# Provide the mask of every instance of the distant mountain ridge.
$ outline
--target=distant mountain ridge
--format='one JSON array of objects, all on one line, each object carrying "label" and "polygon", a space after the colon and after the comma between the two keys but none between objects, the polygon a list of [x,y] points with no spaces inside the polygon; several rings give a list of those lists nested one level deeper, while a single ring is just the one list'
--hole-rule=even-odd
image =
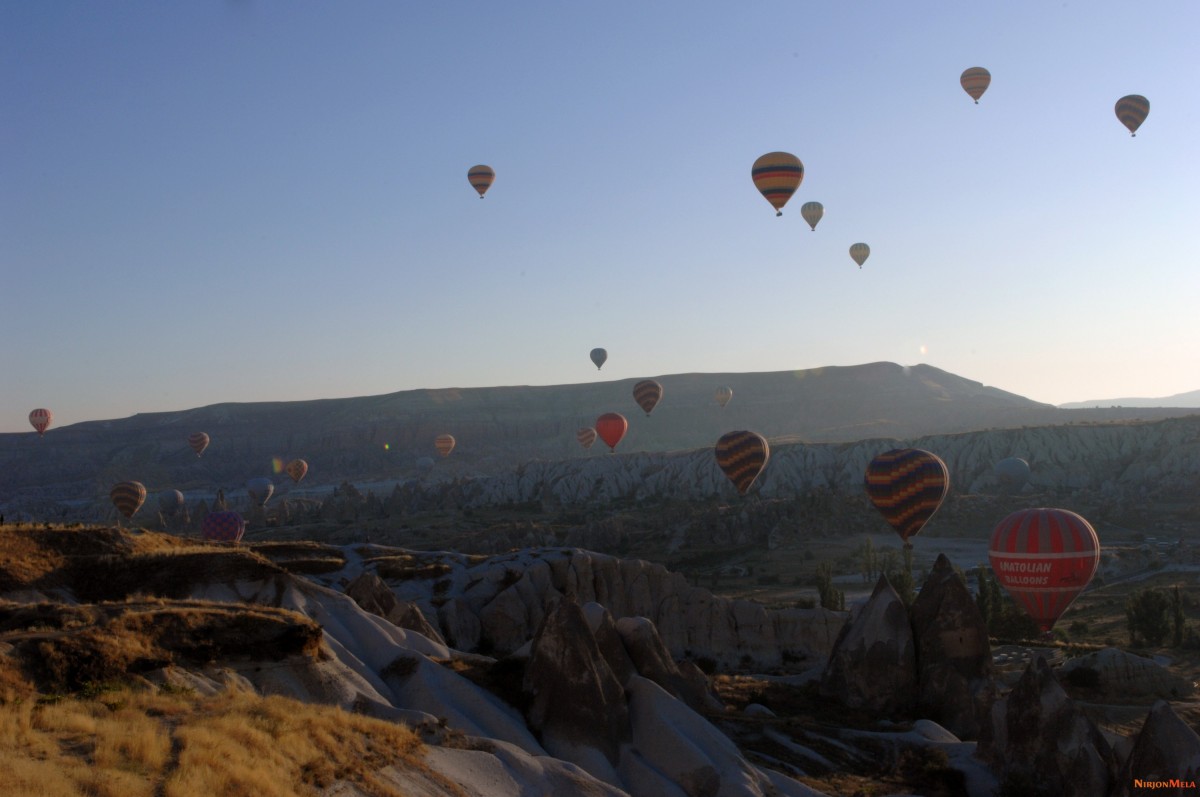
[{"label": "distant mountain ridge", "polygon": [[[633,401],[633,379],[563,385],[417,390],[375,396],[291,402],[225,403],[183,411],[143,414],[124,419],[86,422],[49,430],[43,439],[33,433],[0,435],[0,510],[49,512],[58,503],[104,501],[117,481],[138,480],[153,494],[166,489],[237,492],[252,478],[270,475],[281,489],[291,483],[278,469],[294,456],[306,459],[310,470],[302,487],[406,479],[418,475],[420,459],[432,456],[439,479],[507,473],[523,463],[606,456],[606,446],[598,440],[589,452],[579,446],[574,433],[608,411],[622,412],[630,428],[617,453],[660,452],[711,447],[728,430],[751,429],[776,442],[850,442],[871,438],[911,439],[927,435],[1040,425],[1170,417],[1187,411],[1118,409],[1062,410],[924,364],[908,367],[880,362],[863,365],[765,373],[678,374],[654,377],[665,387],[662,401],[649,418]],[[213,442],[199,459],[186,444],[189,433],[208,432]],[[433,438],[442,433],[454,434],[458,445],[448,458],[437,457]],[[722,410],[713,395],[722,384],[733,388],[733,400]]]},{"label": "distant mountain ridge", "polygon": [[1200,408],[1200,389],[1160,398],[1145,398],[1131,397],[1108,399],[1099,399],[1080,402],[1073,402],[1057,405],[1062,409],[1077,409],[1115,407],[1148,408],[1155,407]]}]

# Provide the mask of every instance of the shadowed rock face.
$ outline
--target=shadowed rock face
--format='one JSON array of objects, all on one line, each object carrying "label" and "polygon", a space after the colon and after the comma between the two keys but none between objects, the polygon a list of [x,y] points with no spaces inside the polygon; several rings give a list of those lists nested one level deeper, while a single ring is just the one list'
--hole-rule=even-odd
[{"label": "shadowed rock face", "polygon": [[974,600],[945,555],[940,555],[910,610],[917,655],[917,712],[922,717],[933,719],[962,739],[976,739],[994,695],[990,646],[986,623]]},{"label": "shadowed rock face", "polygon": [[1027,669],[1008,697],[993,704],[989,719],[981,732],[976,754],[1002,776],[1020,776],[1040,785],[1049,793],[1078,797],[1094,797],[1108,794],[1115,781],[1115,756],[1110,746],[1096,726],[1078,708],[1066,693],[1043,658],[1038,657]]},{"label": "shadowed rock face", "polygon": [[531,696],[528,718],[530,727],[541,735],[543,745],[553,754],[573,761],[575,748],[588,747],[601,751],[611,764],[617,763],[620,745],[630,739],[629,715],[623,688],[602,654],[580,607],[571,601],[560,600],[547,615],[532,642],[530,658],[524,675],[523,690]]},{"label": "shadowed rock face", "polygon": [[[1119,797],[1147,793],[1134,787],[1134,779],[1145,781],[1167,781],[1176,780],[1188,782],[1200,781],[1200,737],[1174,713],[1166,701],[1157,701],[1150,711],[1118,779]],[[1175,797],[1196,793],[1194,788],[1155,789],[1153,793]]]},{"label": "shadowed rock face", "polygon": [[1093,690],[1099,700],[1126,703],[1142,702],[1151,703],[1156,699],[1175,700],[1186,698],[1193,693],[1192,685],[1150,659],[1114,648],[1107,648],[1069,660],[1063,666],[1060,674],[1067,683]]},{"label": "shadowed rock face", "polygon": [[913,706],[917,663],[913,637],[907,609],[885,576],[881,576],[869,600],[844,626],[835,644],[821,681],[821,693],[836,699],[848,706],[888,714],[909,712]]},{"label": "shadowed rock face", "polygon": [[399,627],[415,631],[441,644],[446,644],[440,633],[429,623],[416,605],[406,601],[399,601],[383,581],[372,572],[363,572],[346,587],[346,594],[350,597],[363,609],[386,619]]}]

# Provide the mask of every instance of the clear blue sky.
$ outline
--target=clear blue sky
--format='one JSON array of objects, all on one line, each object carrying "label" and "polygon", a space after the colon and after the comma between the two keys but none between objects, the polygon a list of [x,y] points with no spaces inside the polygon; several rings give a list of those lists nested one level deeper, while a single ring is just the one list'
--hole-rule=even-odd
[{"label": "clear blue sky", "polygon": [[[1043,402],[1164,395],[1200,388],[1200,280],[1193,243],[1200,213],[1199,5],[1192,0],[1153,2],[688,2],[36,2],[0,1],[0,431],[29,431],[28,410],[50,406],[59,425],[225,402],[356,396],[427,387],[562,383],[686,372],[784,370],[879,361],[924,362]],[[752,161],[769,150],[793,151],[807,167],[801,188],[779,219],[750,182]],[[1152,112],[1135,139],[1114,118],[1114,101],[1133,92],[1149,97]],[[957,85],[961,71],[976,64],[990,69],[994,81],[978,106]],[[490,163],[498,177],[483,202],[466,182],[467,169]],[[798,213],[804,201],[823,201],[827,214],[813,234]],[[873,250],[861,271],[846,252],[858,240]],[[600,375],[587,358],[595,345],[611,353]]]}]

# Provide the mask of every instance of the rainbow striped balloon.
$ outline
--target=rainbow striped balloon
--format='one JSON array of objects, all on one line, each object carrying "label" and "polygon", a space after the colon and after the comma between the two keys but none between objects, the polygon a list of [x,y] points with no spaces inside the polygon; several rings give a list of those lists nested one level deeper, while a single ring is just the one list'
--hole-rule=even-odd
[{"label": "rainbow striped balloon", "polygon": [[221,511],[208,513],[202,521],[201,533],[204,540],[227,542],[239,542],[243,536],[246,524],[240,513],[233,511]]},{"label": "rainbow striped balloon", "polygon": [[1139,95],[1128,95],[1118,100],[1115,106],[1116,117],[1130,130],[1132,136],[1136,136],[1136,131],[1148,116],[1150,104],[1146,97]]},{"label": "rainbow striped balloon", "polygon": [[1094,529],[1086,519],[1071,511],[1052,508],[1018,510],[1004,518],[993,531],[989,547],[989,559],[997,579],[1035,621],[1044,633],[1048,633],[1059,618],[1090,582],[1098,569],[1100,544]]},{"label": "rainbow striped balloon", "polygon": [[147,491],[144,485],[135,481],[118,482],[110,491],[110,497],[114,505],[125,518],[130,518],[142,507],[147,495]]},{"label": "rainbow striped balloon", "polygon": [[470,168],[468,172],[468,179],[473,188],[477,191],[481,199],[482,199],[495,178],[495,172],[489,166],[483,165],[477,165]]},{"label": "rainbow striped balloon", "polygon": [[776,210],[776,215],[781,217],[783,208],[802,182],[804,175],[803,163],[795,155],[785,152],[772,152],[759,157],[752,166],[752,179],[759,191]]},{"label": "rainbow striped balloon", "polygon": [[757,433],[743,430],[730,432],[722,436],[718,441],[715,448],[717,464],[735,486],[741,495],[745,495],[767,464],[770,452],[767,440]]},{"label": "rainbow striped balloon", "polygon": [[874,458],[868,465],[865,475],[865,486],[870,500],[906,543],[919,532],[941,505],[949,489],[949,475],[945,464],[939,457],[925,450],[909,448],[890,450]]},{"label": "rainbow striped balloon", "polygon": [[648,417],[663,396],[663,386],[655,380],[642,380],[634,385],[633,394],[635,401],[645,412]]},{"label": "rainbow striped balloon", "polygon": [[974,100],[976,105],[990,84],[991,76],[988,70],[982,67],[973,67],[964,71],[960,77],[960,85]]}]

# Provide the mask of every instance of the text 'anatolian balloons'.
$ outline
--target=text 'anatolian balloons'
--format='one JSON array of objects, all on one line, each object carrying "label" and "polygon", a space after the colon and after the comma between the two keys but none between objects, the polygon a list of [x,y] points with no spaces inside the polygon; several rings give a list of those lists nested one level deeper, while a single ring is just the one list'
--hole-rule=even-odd
[{"label": "text 'anatolian balloons'", "polygon": [[1052,508],[1018,510],[1004,518],[993,531],[989,547],[989,559],[997,580],[1026,611],[1044,633],[1048,633],[1062,614],[1090,582],[1098,569],[1100,544],[1097,535],[1088,521],[1074,512]]}]

